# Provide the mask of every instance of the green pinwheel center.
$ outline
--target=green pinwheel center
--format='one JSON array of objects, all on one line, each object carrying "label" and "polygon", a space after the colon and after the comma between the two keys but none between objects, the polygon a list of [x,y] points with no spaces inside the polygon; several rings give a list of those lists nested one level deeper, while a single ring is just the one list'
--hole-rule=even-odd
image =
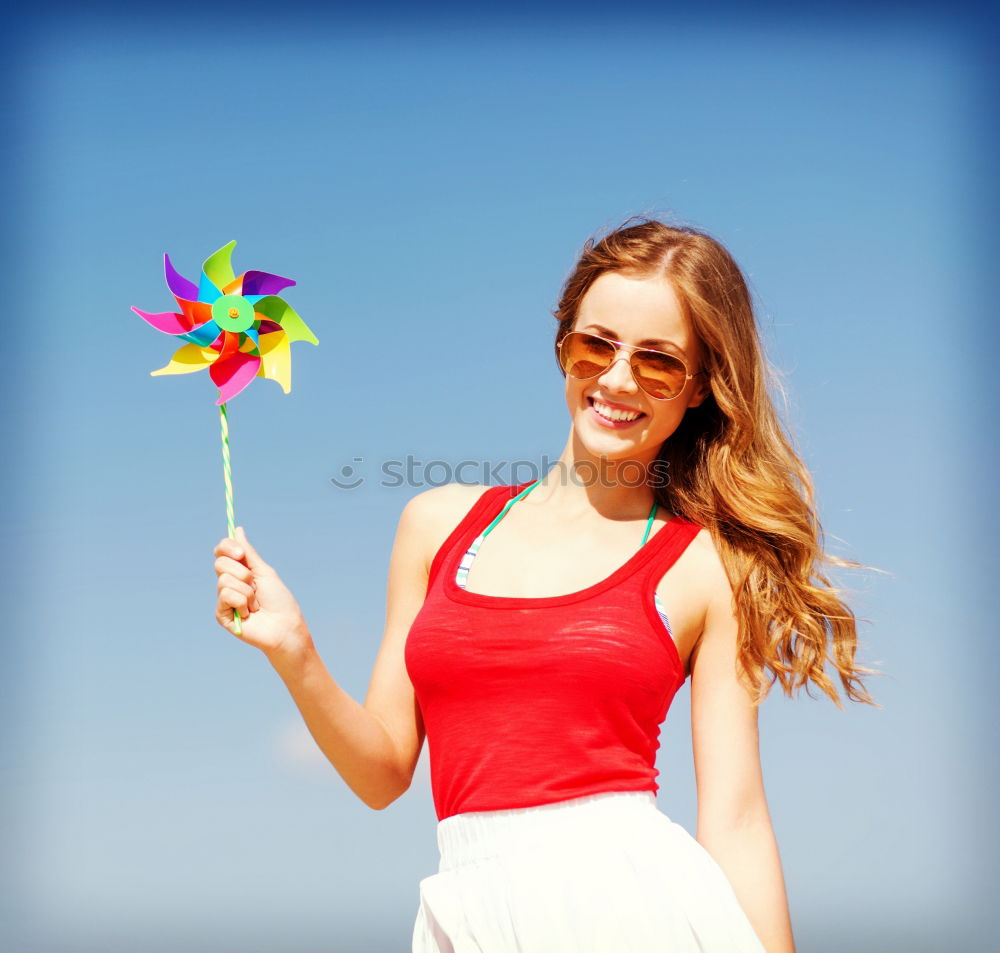
[{"label": "green pinwheel center", "polygon": [[253,326],[255,319],[253,306],[243,297],[239,295],[225,295],[218,298],[212,305],[212,317],[218,326],[224,330],[232,332],[242,332]]}]

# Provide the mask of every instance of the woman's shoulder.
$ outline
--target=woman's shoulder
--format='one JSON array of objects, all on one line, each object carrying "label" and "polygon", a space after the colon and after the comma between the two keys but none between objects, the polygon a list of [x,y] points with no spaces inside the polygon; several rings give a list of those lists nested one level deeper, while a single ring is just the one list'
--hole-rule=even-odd
[{"label": "woman's shoulder", "polygon": [[710,531],[704,527],[700,527],[690,544],[691,554],[701,574],[713,585],[728,588],[728,580],[724,564],[717,544]]},{"label": "woman's shoulder", "polygon": [[450,483],[432,487],[417,494],[408,501],[405,508],[418,512],[427,518],[449,522],[456,516],[455,525],[460,521],[474,504],[488,491],[496,488],[477,484]]},{"label": "woman's shoulder", "polygon": [[420,537],[428,564],[440,547],[482,497],[493,488],[487,486],[457,483],[449,483],[427,489],[417,494],[408,501],[404,508],[401,521]]},{"label": "woman's shoulder", "polygon": [[686,546],[681,558],[677,560],[678,576],[682,576],[686,588],[706,603],[714,601],[731,599],[732,595],[732,587],[723,558],[718,545],[709,529],[692,523],[698,529]]}]

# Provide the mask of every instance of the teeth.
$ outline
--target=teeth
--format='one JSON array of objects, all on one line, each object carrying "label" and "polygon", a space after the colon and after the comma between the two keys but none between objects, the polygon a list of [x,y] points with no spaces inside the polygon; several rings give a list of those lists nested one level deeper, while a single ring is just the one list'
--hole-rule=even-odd
[{"label": "teeth", "polygon": [[593,405],[600,415],[614,421],[631,421],[636,419],[641,416],[640,412],[626,412],[612,408],[594,399]]}]

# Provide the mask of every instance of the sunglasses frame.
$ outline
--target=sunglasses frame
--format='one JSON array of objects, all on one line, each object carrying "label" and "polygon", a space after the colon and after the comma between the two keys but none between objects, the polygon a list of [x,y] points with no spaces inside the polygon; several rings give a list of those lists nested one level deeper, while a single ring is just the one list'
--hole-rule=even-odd
[{"label": "sunglasses frame", "polygon": [[[578,380],[590,380],[600,376],[610,370],[620,358],[619,353],[623,350],[631,351],[627,359],[630,371],[637,386],[652,399],[660,401],[675,400],[683,394],[687,387],[687,383],[695,377],[706,374],[703,369],[689,374],[686,361],[676,354],[613,340],[593,332],[573,330],[564,334],[557,344],[560,368],[568,375]],[[684,383],[678,393],[671,397],[658,397],[647,390],[640,381],[632,362],[635,351],[643,351],[672,358],[680,362],[685,372]],[[615,353],[608,365],[589,377],[580,377],[570,372],[564,365],[562,347],[567,338],[574,334],[594,338],[611,345],[615,346]]]}]

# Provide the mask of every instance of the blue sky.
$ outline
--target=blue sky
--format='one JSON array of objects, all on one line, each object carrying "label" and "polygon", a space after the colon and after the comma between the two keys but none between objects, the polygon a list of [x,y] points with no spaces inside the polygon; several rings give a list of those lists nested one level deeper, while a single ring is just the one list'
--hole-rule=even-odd
[{"label": "blue sky", "polygon": [[[212,545],[226,532],[215,390],[207,376],[149,378],[174,349],[128,310],[171,308],[160,265],[164,250],[188,277],[211,251],[236,238],[235,264],[295,277],[287,297],[319,337],[320,347],[294,344],[292,394],[260,380],[229,406],[237,520],[298,596],[333,677],[362,700],[382,633],[387,560],[400,509],[421,486],[380,486],[386,460],[437,461],[437,479],[464,459],[499,464],[557,458],[569,428],[551,347],[557,291],[587,236],[641,212],[705,228],[726,243],[751,279],[768,353],[789,392],[788,418],[813,475],[831,549],[889,573],[841,576],[863,618],[861,660],[888,673],[868,682],[883,710],[773,695],[762,709],[762,759],[800,949],[981,949],[987,856],[997,829],[984,795],[995,779],[984,727],[996,712],[986,681],[995,652],[981,594],[990,553],[983,496],[993,451],[976,444],[986,427],[984,330],[985,81],[975,31],[941,15],[716,21],[645,14],[501,19],[291,17],[272,25],[241,17],[206,27],[64,13],[24,23],[13,73],[17,228],[12,339],[2,437],[13,465],[4,469],[8,633],[4,767],[12,820],[5,898],[10,947],[28,950],[397,950],[408,948],[419,882],[438,861],[425,752],[412,790],[383,813],[365,808],[313,748],[282,685],[259,653],[226,635],[213,621]],[[660,808],[693,831],[695,806],[686,688],[677,696],[662,733]],[[355,491],[330,483],[348,465],[365,479]]]}]

